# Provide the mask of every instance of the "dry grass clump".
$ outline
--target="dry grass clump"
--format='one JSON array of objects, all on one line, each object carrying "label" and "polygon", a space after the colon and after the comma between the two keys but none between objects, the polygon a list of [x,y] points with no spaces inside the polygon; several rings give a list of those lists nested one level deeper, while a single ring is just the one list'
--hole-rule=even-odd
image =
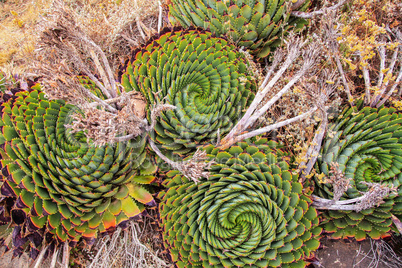
[{"label": "dry grass clump", "polygon": [[[109,65],[111,70],[115,70],[128,56],[132,48],[139,45],[156,32],[159,7],[157,0],[151,0],[147,1],[141,0],[109,1],[91,1],[87,4],[83,4],[79,1],[64,1],[56,0],[49,9],[48,15],[38,26],[39,37],[35,66],[39,75],[47,74],[48,69],[59,70],[73,74],[78,74],[92,72],[96,75],[97,63],[93,58],[93,52],[98,55],[101,50],[107,59],[101,57],[99,62]],[[36,68],[44,66],[48,68]],[[92,44],[96,44],[95,48]]]},{"label": "dry grass clump", "polygon": [[169,261],[166,254],[162,250],[162,241],[160,233],[158,231],[158,225],[152,218],[147,216],[141,220],[134,222],[129,222],[127,227],[124,231],[119,227],[112,236],[107,236],[100,240],[94,245],[93,254],[93,258],[88,268],[119,268],[123,267],[128,268],[138,268],[159,267],[157,268],[169,267]]},{"label": "dry grass clump", "polygon": [[0,3],[0,70],[9,73],[22,73],[28,70],[29,60],[34,51],[36,41],[35,30],[35,26],[38,22],[41,16],[45,15],[52,1],[50,0],[35,0],[31,1],[17,0],[9,0]]},{"label": "dry grass clump", "polygon": [[159,8],[158,0],[120,0],[116,1],[108,0],[93,0],[88,3],[84,3],[76,0],[65,1],[67,7],[71,10],[72,18],[79,26],[86,35],[99,45],[109,58],[113,69],[117,68],[121,63],[119,60],[127,56],[133,46],[137,46],[145,41],[142,34],[145,33],[145,39],[149,38],[152,34],[156,33]]},{"label": "dry grass clump", "polygon": [[[147,214],[136,220],[127,222],[125,228],[118,227],[111,236],[107,234],[102,238],[100,238],[92,245],[87,245],[80,243],[75,247],[71,249],[68,262],[71,267],[100,268],[160,268],[171,267],[170,259],[166,250],[163,250],[163,241],[156,218],[156,211],[151,210],[151,215]],[[43,262],[35,262],[36,266],[39,263],[40,266],[33,268],[64,268],[64,265],[62,249],[58,249],[54,254]]]},{"label": "dry grass clump", "polygon": [[390,244],[383,240],[376,240],[370,239],[370,250],[365,254],[359,250],[355,258],[360,254],[362,254],[365,256],[358,262],[354,263],[354,267],[367,258],[370,262],[368,265],[369,268],[385,267],[394,268],[398,268],[402,266],[402,258],[396,254]]},{"label": "dry grass clump", "polygon": [[[63,0],[63,4],[72,11],[72,17],[84,32],[102,48],[115,68],[119,65],[124,56],[129,54],[131,47],[144,43],[144,39],[156,32],[159,8],[158,0],[92,0],[88,1],[70,0]],[[32,61],[37,43],[44,26],[52,21],[53,13],[57,7],[52,0],[33,0],[29,1],[15,0],[8,0],[0,3],[0,70],[10,73],[17,74],[30,73],[36,66]]]}]

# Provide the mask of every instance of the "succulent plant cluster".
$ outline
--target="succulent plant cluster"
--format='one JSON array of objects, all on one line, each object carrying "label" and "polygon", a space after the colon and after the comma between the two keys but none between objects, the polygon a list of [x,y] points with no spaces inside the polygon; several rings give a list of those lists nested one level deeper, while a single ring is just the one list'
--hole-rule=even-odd
[{"label": "succulent plant cluster", "polygon": [[[173,0],[169,7],[169,11],[172,21],[177,21],[184,26],[195,26],[210,30],[218,36],[226,36],[233,41],[240,47],[244,47],[249,48],[252,53],[258,57],[264,57],[268,55],[272,48],[280,43],[284,34],[291,28],[298,28],[306,21],[291,17],[292,1],[286,0],[248,1],[235,1],[231,0],[227,1],[193,0]],[[304,11],[308,6],[311,1],[306,1],[295,10]]]},{"label": "succulent plant cluster", "polygon": [[[96,238],[98,234],[112,229],[144,211],[146,204],[155,205],[153,198],[146,186],[156,178],[151,175],[143,175],[142,170],[148,170],[143,165],[146,156],[144,139],[139,138],[126,143],[119,143],[114,146],[94,147],[87,143],[85,136],[82,132],[74,133],[65,127],[68,122],[70,114],[75,111],[75,107],[60,100],[48,101],[38,86],[28,91],[21,91],[4,103],[1,112],[0,131],[1,153],[1,191],[2,199],[1,218],[4,224],[10,221],[20,226],[13,236],[21,246],[30,239],[32,249],[39,247],[45,238],[58,242],[69,241],[74,244],[82,237],[88,240]],[[32,250],[33,255],[38,251]]]},{"label": "succulent plant cluster", "polygon": [[[350,179],[350,187],[342,196],[342,200],[347,200],[359,197],[370,188],[365,183],[378,183],[399,189],[399,196],[390,195],[384,199],[384,203],[376,204],[376,207],[365,209],[359,212],[353,211],[323,211],[324,225],[326,232],[334,232],[333,237],[346,237],[351,236],[363,240],[367,235],[376,239],[389,232],[392,224],[391,214],[401,217],[402,207],[402,113],[398,112],[393,108],[387,108],[353,107],[344,110],[338,117],[337,121],[328,130],[334,137],[328,137],[323,143],[321,155],[317,162],[317,171],[330,176],[331,163],[339,163],[339,169],[344,175],[346,179]],[[334,195],[334,186],[330,183],[319,183],[316,177],[315,193],[322,198],[332,199]]]},{"label": "succulent plant cluster", "polygon": [[[373,183],[395,190],[370,207],[352,210],[328,210],[318,214],[312,203],[312,189],[290,168],[289,157],[278,143],[260,137],[243,141],[223,150],[213,146],[233,128],[254,98],[257,88],[249,55],[238,48],[247,47],[256,58],[266,57],[290,28],[298,28],[306,21],[291,17],[291,10],[305,11],[311,1],[268,0],[254,1],[172,0],[169,9],[170,20],[188,28],[176,27],[164,30],[132,53],[131,58],[119,68],[118,79],[126,92],[139,92],[146,99],[146,119],[140,118],[142,134],[124,142],[98,146],[81,131],[68,128],[72,114],[83,111],[63,100],[48,100],[38,85],[29,84],[26,89],[19,88],[16,82],[4,83],[5,77],[0,72],[0,169],[0,223],[15,227],[12,235],[16,256],[28,246],[32,259],[37,256],[42,245],[50,244],[54,247],[65,241],[75,245],[80,239],[92,241],[102,233],[110,232],[142,213],[148,205],[155,205],[152,187],[157,169],[148,147],[156,146],[169,158],[190,156],[198,149],[207,154],[210,175],[199,178],[198,184],[175,169],[165,174],[164,189],[158,196],[163,239],[175,265],[181,267],[304,267],[312,252],[317,249],[323,229],[337,238],[355,237],[359,240],[369,237],[376,239],[394,230],[392,217],[402,218],[402,113],[392,108],[372,108],[359,105],[344,110],[330,127],[316,164],[317,175],[313,178],[314,194],[330,201],[339,191],[333,182],[321,179],[338,172],[349,188],[339,197],[344,204],[365,194]],[[112,101],[96,86],[103,87],[87,77],[79,76],[80,83],[106,108]],[[120,103],[116,102],[111,110],[118,111]]]},{"label": "succulent plant cluster", "polygon": [[151,135],[156,144],[160,144],[162,149],[178,154],[185,154],[193,151],[200,144],[209,143],[218,138],[218,131],[222,135],[228,133],[241,116],[248,102],[253,99],[256,83],[251,77],[252,73],[247,67],[247,59],[223,38],[213,37],[212,33],[198,29],[175,29],[166,31],[146,45],[145,49],[139,49],[133,52],[132,57],[122,69],[121,76],[122,84],[127,91],[135,90],[141,92],[148,102],[148,120],[152,121],[151,106],[167,103],[177,108],[161,112],[160,116],[156,120],[155,130]]},{"label": "succulent plant cluster", "polygon": [[239,143],[224,152],[211,145],[205,148],[210,158],[217,162],[210,168],[211,176],[197,184],[183,176],[177,171],[168,172],[169,179],[165,183],[167,190],[159,195],[161,199],[160,210],[165,245],[169,248],[174,262],[180,267],[244,267],[248,266],[259,267],[305,267],[304,259],[319,247],[318,236],[321,232],[316,210],[311,205],[311,199],[302,192],[303,186],[298,181],[298,176],[292,174],[287,163],[281,160],[282,153],[274,142],[268,142],[266,138],[255,142],[248,141]]}]

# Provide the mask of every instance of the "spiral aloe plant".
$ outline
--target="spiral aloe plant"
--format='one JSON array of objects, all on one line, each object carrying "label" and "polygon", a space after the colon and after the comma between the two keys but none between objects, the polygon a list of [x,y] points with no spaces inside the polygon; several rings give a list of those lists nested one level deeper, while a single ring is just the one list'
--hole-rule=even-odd
[{"label": "spiral aloe plant", "polygon": [[153,41],[152,39],[144,49],[134,51],[132,58],[122,69],[120,73],[122,84],[127,91],[135,90],[141,92],[148,102],[148,122],[153,121],[151,109],[153,105],[165,102],[176,107],[176,109],[161,112],[161,116],[156,119],[155,131],[151,135],[153,140],[165,150],[179,154],[184,154],[190,152],[199,144],[210,142],[218,137],[218,133],[223,136],[232,128],[242,114],[247,103],[253,98],[256,85],[247,66],[247,61],[242,53],[238,52],[234,46],[228,44],[225,39],[213,37],[211,33],[206,31],[193,29],[187,30],[174,29],[163,33]]},{"label": "spiral aloe plant", "polygon": [[[280,43],[281,38],[290,28],[295,26],[298,28],[306,21],[291,17],[290,6],[294,1],[284,0],[250,1],[242,1],[190,0],[173,0],[169,8],[169,13],[173,22],[177,21],[184,26],[197,26],[209,29],[218,36],[226,35],[232,40],[237,43],[239,47],[243,46],[250,49],[252,53],[260,57],[264,57],[268,55],[272,47]],[[302,11],[306,10],[310,1],[305,1],[297,10]]]},{"label": "spiral aloe plant", "polygon": [[160,213],[162,221],[164,242],[171,254],[173,261],[180,267],[305,267],[304,259],[320,245],[317,236],[321,233],[316,210],[310,206],[312,200],[303,193],[302,185],[298,181],[298,176],[292,174],[287,163],[278,159],[282,154],[275,143],[261,139],[256,142],[241,142],[225,151],[219,150],[211,146],[206,147],[207,154],[218,163],[212,164],[210,178],[204,178],[197,185],[176,171],[170,171],[166,183],[167,190],[159,195],[162,200],[160,206]]},{"label": "spiral aloe plant", "polygon": [[[323,225],[326,231],[334,232],[333,236],[338,238],[351,236],[361,240],[367,236],[377,239],[392,229],[391,213],[402,219],[402,115],[393,108],[374,108],[366,107],[358,109],[354,107],[345,110],[334,125],[329,129],[330,136],[324,141],[317,167],[318,171],[329,176],[331,163],[339,163],[339,169],[350,182],[351,187],[342,195],[341,200],[347,200],[360,197],[369,189],[365,183],[380,183],[386,186],[398,188],[398,197],[393,194],[385,198],[383,203],[376,204],[371,208],[358,211],[329,211],[323,213],[324,221]],[[332,183],[320,183],[317,176],[315,191],[318,196],[329,199],[333,199],[334,191]]]},{"label": "spiral aloe plant", "polygon": [[59,242],[66,241],[75,244],[81,237],[91,241],[100,233],[113,230],[117,226],[138,215],[145,209],[145,204],[155,205],[149,186],[155,178],[151,173],[154,169],[144,165],[146,156],[144,139],[138,138],[126,143],[119,143],[114,146],[93,147],[88,143],[83,132],[74,133],[65,127],[68,122],[70,114],[75,111],[75,107],[61,100],[49,101],[36,85],[31,91],[21,91],[3,105],[0,122],[1,164],[2,177],[0,183],[2,196],[6,197],[1,208],[1,219],[8,219],[18,225],[14,233],[14,245],[17,249],[30,239],[31,255],[35,256],[44,238],[49,244],[49,236],[56,246]]}]

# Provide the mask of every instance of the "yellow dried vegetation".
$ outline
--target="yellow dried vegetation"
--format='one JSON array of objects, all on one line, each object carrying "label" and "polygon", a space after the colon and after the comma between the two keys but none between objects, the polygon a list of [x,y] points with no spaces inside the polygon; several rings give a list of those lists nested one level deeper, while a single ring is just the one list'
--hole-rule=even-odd
[{"label": "yellow dried vegetation", "polygon": [[[63,3],[74,11],[74,19],[79,23],[81,27],[91,39],[98,43],[105,52],[112,58],[117,59],[122,55],[126,54],[130,51],[130,47],[138,45],[144,41],[143,37],[147,38],[154,33],[157,25],[158,4],[158,0],[90,0],[86,1],[74,0],[64,0]],[[56,1],[50,0],[33,0],[29,1],[17,0],[8,0],[4,2],[0,2],[0,71],[16,74],[29,73],[31,68],[32,61],[31,58],[34,57],[37,42],[43,25],[47,20],[51,20],[52,10]],[[138,21],[141,25],[144,36],[140,34],[140,31],[136,25]]]},{"label": "yellow dried vegetation", "polygon": [[34,51],[35,41],[35,35],[34,26],[37,24],[40,17],[46,14],[46,11],[52,1],[48,0],[22,1],[24,0],[11,0],[11,1],[0,2],[0,66],[1,70],[14,73],[24,71],[27,57]]},{"label": "yellow dried vegetation", "polygon": [[[373,77],[376,75],[381,77],[382,84],[390,84],[394,83],[397,77],[397,71],[392,72],[380,63],[381,56],[385,62],[391,60],[390,57],[395,51],[397,56],[401,45],[400,37],[395,39],[395,33],[401,31],[402,21],[402,4],[397,0],[354,0],[350,6],[350,10],[341,17],[339,22],[340,34],[337,38],[337,40],[341,46],[342,59],[351,77],[357,77],[365,80],[365,86],[359,84],[357,80],[353,81],[357,90],[358,98],[361,93],[358,89],[366,87],[365,95],[366,103],[370,101],[370,95],[384,95],[381,86],[370,83],[369,74]],[[394,106],[398,108],[402,107],[402,102],[396,98],[399,94],[394,94],[390,99]],[[383,56],[378,54],[382,52]]]}]

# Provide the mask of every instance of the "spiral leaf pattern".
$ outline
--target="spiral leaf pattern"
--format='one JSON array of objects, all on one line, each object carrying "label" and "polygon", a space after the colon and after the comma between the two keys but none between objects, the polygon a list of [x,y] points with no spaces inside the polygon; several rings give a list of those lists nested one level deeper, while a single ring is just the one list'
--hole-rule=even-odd
[{"label": "spiral leaf pattern", "polygon": [[[229,39],[234,41],[239,47],[243,46],[250,49],[253,54],[261,58],[268,55],[272,47],[278,45],[281,41],[281,37],[292,27],[300,28],[305,22],[305,20],[293,18],[287,10],[290,3],[295,1],[281,0],[253,1],[235,1],[231,0],[227,1],[205,0],[173,0],[169,8],[169,14],[172,21],[177,21],[184,26],[195,26],[210,30],[218,36],[222,36],[226,35]],[[306,10],[310,2],[309,0],[296,9],[302,11]]]},{"label": "spiral leaf pattern", "polygon": [[141,92],[148,101],[148,121],[152,122],[151,113],[154,104],[167,103],[176,107],[176,109],[162,112],[158,118],[152,138],[158,144],[165,150],[179,154],[185,154],[189,152],[199,144],[210,142],[218,137],[218,132],[222,135],[228,132],[242,115],[247,103],[253,98],[256,86],[247,67],[247,61],[244,56],[236,50],[234,46],[228,44],[226,40],[214,37],[210,32],[199,30],[183,30],[177,29],[162,33],[157,39],[151,40],[145,49],[135,51],[131,60],[120,71],[121,82],[127,91],[135,90]]},{"label": "spiral leaf pattern", "polygon": [[[397,112],[394,108],[374,108],[366,107],[345,109],[337,121],[329,130],[333,137],[328,137],[323,143],[321,155],[317,162],[317,171],[329,176],[331,162],[339,163],[339,170],[343,172],[345,177],[353,179],[349,182],[352,186],[341,198],[345,200],[360,197],[362,192],[366,192],[369,188],[360,182],[379,183],[398,187],[399,196],[391,195],[376,207],[358,212],[344,211],[330,211],[322,214],[327,218],[324,224],[326,231],[335,232],[333,237],[344,237],[353,236],[360,240],[366,238],[366,234],[373,238],[379,238],[390,230],[392,224],[391,213],[402,219],[402,173],[402,114]],[[332,199],[334,189],[330,183],[320,183],[316,177],[315,193],[324,198]]]},{"label": "spiral leaf pattern", "polygon": [[167,190],[159,195],[162,200],[160,208],[163,230],[164,243],[170,251],[173,261],[180,267],[244,267],[248,266],[259,267],[304,267],[303,258],[308,257],[312,251],[318,248],[319,244],[317,237],[322,230],[318,226],[317,211],[312,207],[310,198],[302,193],[302,187],[296,175],[292,175],[286,162],[277,160],[276,153],[281,154],[280,150],[276,149],[277,144],[262,139],[254,143],[250,141],[240,143],[225,151],[220,151],[212,146],[206,147],[206,151],[217,163],[212,166],[210,177],[196,184],[176,171],[169,172],[166,184]]},{"label": "spiral leaf pattern", "polygon": [[[73,133],[65,128],[71,113],[76,111],[75,107],[60,100],[48,101],[37,85],[33,90],[20,92],[3,105],[0,122],[1,160],[2,175],[1,194],[14,202],[3,202],[2,219],[8,213],[16,224],[26,227],[30,233],[35,233],[43,238],[46,233],[51,233],[56,241],[69,241],[75,244],[81,237],[91,240],[97,237],[97,233],[108,231],[141,213],[145,208],[145,204],[155,204],[147,186],[155,179],[150,173],[148,164],[145,160],[145,140],[140,138],[126,143],[120,143],[113,146],[94,147],[87,143],[84,132]],[[36,244],[40,244],[38,236],[35,236]]]}]

